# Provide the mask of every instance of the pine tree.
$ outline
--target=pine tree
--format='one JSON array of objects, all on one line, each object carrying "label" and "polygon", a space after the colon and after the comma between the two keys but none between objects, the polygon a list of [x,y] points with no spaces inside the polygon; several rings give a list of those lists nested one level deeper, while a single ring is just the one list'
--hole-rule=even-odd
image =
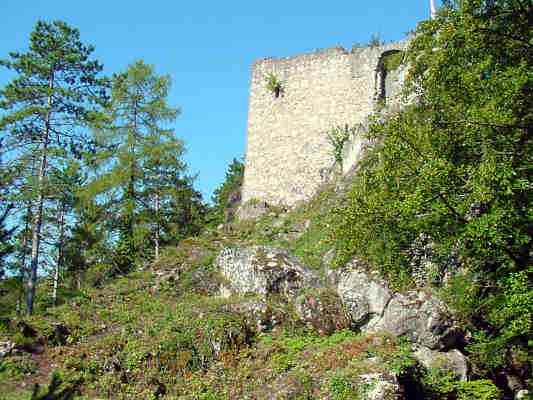
[{"label": "pine tree", "polygon": [[74,219],[69,217],[79,196],[79,192],[84,182],[81,172],[81,164],[73,160],[66,163],[52,173],[50,177],[53,185],[56,189],[52,197],[52,204],[50,207],[50,217],[54,232],[55,239],[52,244],[53,248],[53,257],[55,261],[53,267],[53,288],[52,295],[53,305],[57,304],[58,289],[60,276],[64,269],[65,245],[70,229],[68,221]]},{"label": "pine tree", "polygon": [[10,240],[14,230],[13,228],[7,228],[6,225],[7,219],[13,208],[13,204],[6,201],[6,196],[9,189],[11,177],[4,165],[1,158],[2,152],[2,141],[0,138],[0,279],[4,274],[5,265],[4,267],[5,258],[13,251],[13,246]]},{"label": "pine tree", "polygon": [[48,174],[59,159],[79,154],[91,141],[79,128],[95,119],[98,104],[105,98],[105,84],[97,75],[103,67],[97,62],[89,59],[94,48],[84,45],[80,40],[79,31],[60,21],[50,22],[38,21],[30,36],[29,50],[25,53],[10,53],[10,59],[1,61],[2,65],[14,71],[17,75],[0,93],[0,107],[6,110],[6,114],[0,119],[0,130],[5,130],[8,134],[7,148],[12,152],[12,156],[21,160],[38,156],[38,166],[35,176],[26,175],[24,179],[27,186],[31,187],[34,199],[33,204],[32,241],[30,274],[27,284],[27,313],[32,314],[37,279],[45,203],[51,192]]},{"label": "pine tree", "polygon": [[164,210],[168,206],[171,189],[175,181],[185,171],[185,165],[182,160],[183,144],[165,125],[175,120],[178,110],[166,104],[171,79],[167,76],[156,76],[153,67],[137,60],[125,72],[114,76],[110,106],[108,110],[108,123],[99,127],[97,136],[100,144],[109,150],[98,155],[98,163],[100,167],[99,178],[94,181],[91,188],[95,196],[105,197],[109,205],[108,209],[114,209],[117,218],[115,228],[119,234],[116,250],[115,267],[119,272],[124,272],[140,259],[143,248],[149,241],[154,243],[154,251],[158,253],[161,240]]},{"label": "pine tree", "polygon": [[244,176],[244,163],[234,157],[228,168],[225,175],[225,180],[220,186],[215,189],[212,200],[213,202],[213,206],[211,210],[211,223],[218,224],[228,222],[232,219],[233,216],[235,203],[240,203],[241,197],[240,192]]}]

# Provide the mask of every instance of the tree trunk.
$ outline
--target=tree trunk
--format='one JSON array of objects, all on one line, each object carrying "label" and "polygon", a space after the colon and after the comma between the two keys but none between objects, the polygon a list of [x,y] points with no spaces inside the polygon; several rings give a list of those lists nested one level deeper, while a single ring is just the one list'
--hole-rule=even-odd
[{"label": "tree trunk", "polygon": [[430,9],[431,19],[433,19],[435,18],[437,14],[437,9],[434,0],[430,0]]},{"label": "tree trunk", "polygon": [[160,207],[160,201],[159,194],[156,194],[155,201],[156,222],[155,237],[155,260],[158,261],[159,259],[160,233],[159,213]]},{"label": "tree trunk", "polygon": [[44,190],[43,185],[46,174],[48,143],[49,145],[50,122],[52,103],[52,93],[54,82],[53,74],[50,75],[49,86],[50,91],[47,102],[48,108],[45,117],[45,125],[42,137],[43,145],[38,173],[38,181],[37,186],[38,196],[36,202],[35,212],[32,231],[32,239],[31,262],[27,287],[27,311],[29,315],[33,315],[33,310],[37,279],[37,273],[39,261],[40,241],[40,237],[42,225],[44,200]]},{"label": "tree trunk", "polygon": [[53,290],[52,296],[53,300],[53,305],[56,306],[57,304],[57,295],[59,276],[60,269],[62,264],[63,254],[64,229],[64,221],[65,207],[62,203],[59,213],[59,219],[58,217],[59,225],[59,233],[58,252],[57,259],[54,271]]},{"label": "tree trunk", "polygon": [[31,204],[28,205],[27,215],[25,219],[25,227],[23,232],[22,241],[22,253],[20,256],[20,288],[19,297],[17,301],[17,313],[18,315],[22,314],[22,305],[24,301],[24,284],[26,277],[26,257],[27,251],[28,239],[27,235],[29,222],[28,222],[31,217]]}]

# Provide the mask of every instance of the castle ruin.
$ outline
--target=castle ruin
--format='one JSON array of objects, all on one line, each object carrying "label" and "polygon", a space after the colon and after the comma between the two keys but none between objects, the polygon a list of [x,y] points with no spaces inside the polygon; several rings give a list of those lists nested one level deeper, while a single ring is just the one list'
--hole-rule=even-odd
[{"label": "castle ruin", "polygon": [[[351,51],[336,47],[315,52],[281,59],[266,58],[253,63],[249,103],[244,182],[242,189],[242,202],[246,203],[253,199],[262,200],[270,204],[290,206],[310,199],[325,180],[335,164],[332,145],[328,139],[328,131],[337,126],[357,126],[366,122],[370,115],[382,107],[393,107],[401,101],[399,94],[406,75],[405,66],[388,72],[383,63],[387,55],[405,50],[406,41],[375,47],[357,48]],[[345,173],[356,164],[363,146],[361,138],[351,137],[344,149],[341,169]],[[267,79],[274,76],[282,85],[278,93],[268,88]]]}]

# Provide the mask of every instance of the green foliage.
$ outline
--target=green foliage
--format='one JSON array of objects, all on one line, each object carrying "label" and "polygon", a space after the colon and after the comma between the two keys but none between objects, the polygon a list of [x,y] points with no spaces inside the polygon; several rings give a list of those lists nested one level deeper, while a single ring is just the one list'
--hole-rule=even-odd
[{"label": "green foliage", "polygon": [[327,134],[327,138],[333,149],[332,150],[335,162],[342,167],[343,153],[344,147],[347,141],[357,133],[357,127],[350,127],[347,123],[343,126],[339,125],[331,129]]},{"label": "green foliage", "polygon": [[483,379],[475,380],[463,382],[459,382],[456,384],[457,390],[457,396],[458,400],[469,400],[473,399],[482,400],[494,400],[501,399],[501,391],[489,380]]},{"label": "green foliage", "polygon": [[387,73],[397,70],[403,62],[405,55],[406,54],[402,51],[399,51],[395,52],[391,52],[386,54],[382,59],[384,72]]},{"label": "green foliage", "polygon": [[359,393],[357,389],[353,384],[352,380],[344,376],[340,375],[336,375],[331,378],[329,385],[329,391],[331,395],[333,400],[345,400],[356,399],[360,398]]},{"label": "green foliage", "polygon": [[0,360],[0,379],[6,379],[6,380],[11,378],[20,379],[26,375],[30,375],[36,371],[36,364],[29,355],[23,355],[14,357],[4,358]]},{"label": "green foliage", "polygon": [[416,359],[412,356],[412,345],[406,340],[402,340],[400,339],[397,344],[395,351],[385,356],[385,361],[390,371],[399,376],[407,374],[410,370],[414,368],[417,363]]},{"label": "green foliage", "polygon": [[220,186],[215,189],[212,199],[213,205],[211,210],[210,221],[213,225],[217,225],[226,222],[226,211],[231,208],[240,203],[241,196],[240,193],[244,175],[244,163],[237,159],[235,157],[228,167],[226,172],[224,181]]},{"label": "green foliage", "polygon": [[96,125],[98,143],[105,149],[96,155],[94,160],[98,175],[89,186],[86,196],[89,201],[104,199],[108,215],[113,223],[107,228],[119,233],[113,264],[119,271],[124,272],[140,261],[148,258],[163,245],[175,244],[184,237],[199,232],[204,212],[201,196],[192,186],[192,179],[184,175],[187,166],[183,161],[184,145],[166,125],[175,120],[179,110],[168,106],[167,99],[170,88],[170,76],[156,76],[153,67],[137,60],[126,71],[113,77],[111,101],[106,114],[107,120]]},{"label": "green foliage", "polygon": [[269,73],[266,78],[266,86],[267,90],[274,94],[274,95],[277,99],[283,91],[283,84],[281,80],[275,75],[273,73]]},{"label": "green foliage", "polygon": [[467,282],[452,281],[458,292],[447,291],[449,300],[459,306],[460,316],[475,333],[471,350],[475,355],[475,366],[480,372],[505,367],[512,347],[526,347],[530,329],[532,287],[527,277],[530,273],[533,214],[531,170],[533,149],[531,130],[533,117],[530,92],[532,81],[529,47],[531,36],[527,11],[516,2],[467,0],[456,7],[446,7],[436,19],[421,23],[406,56],[411,67],[408,89],[419,100],[385,122],[376,122],[370,129],[369,138],[379,144],[362,161],[346,205],[336,211],[337,218],[332,236],[337,245],[339,264],[355,255],[376,267],[399,288],[412,284],[412,245],[421,234],[430,238],[433,248],[432,263],[450,271],[460,262],[466,271]]},{"label": "green foliage", "polygon": [[14,249],[14,247],[10,240],[14,230],[13,228],[7,229],[5,225],[5,222],[13,206],[9,206],[0,211],[0,279],[3,278],[5,269],[5,259]]},{"label": "green foliage", "polygon": [[62,162],[79,157],[92,149],[93,140],[86,130],[82,129],[100,118],[99,110],[106,99],[107,81],[98,77],[102,69],[100,63],[90,58],[94,48],[81,42],[78,30],[61,21],[48,22],[38,21],[30,36],[29,50],[25,53],[11,52],[8,60],[0,60],[0,64],[17,74],[0,92],[0,108],[4,111],[0,118],[0,131],[5,133],[2,150],[10,161],[9,167],[16,171],[9,197],[21,210],[33,210],[31,264],[28,275],[27,305],[28,313],[32,314],[39,266],[39,255],[42,248],[41,237],[46,235],[48,200],[54,197],[61,179],[54,179],[53,174],[61,178]]},{"label": "green foliage", "polygon": [[44,390],[37,384],[35,385],[32,393],[31,400],[73,400],[79,392],[78,388],[82,384],[81,380],[69,381],[65,382],[59,373],[55,372],[52,375],[49,385]]},{"label": "green foliage", "polygon": [[424,371],[419,378],[425,398],[438,400],[437,399],[478,400],[494,400],[501,399],[502,392],[496,387],[492,381],[486,379],[482,379],[467,381],[459,381],[455,375],[451,372],[436,368],[432,368]]}]

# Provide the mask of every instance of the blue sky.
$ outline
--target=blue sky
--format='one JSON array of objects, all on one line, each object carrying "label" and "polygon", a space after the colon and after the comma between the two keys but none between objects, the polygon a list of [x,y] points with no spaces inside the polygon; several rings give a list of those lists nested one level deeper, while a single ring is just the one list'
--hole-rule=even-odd
[{"label": "blue sky", "polygon": [[[338,45],[349,47],[355,42],[366,43],[373,32],[378,34],[386,41],[399,40],[420,21],[429,16],[429,0],[366,0],[292,1],[272,0],[265,2],[250,1],[110,0],[0,0],[0,13],[2,20],[0,27],[0,58],[5,58],[9,51],[20,51],[26,48],[31,30],[38,19],[52,20],[61,19],[78,28],[83,42],[96,46],[95,56],[104,66],[106,74],[121,71],[131,62],[141,58],[156,67],[157,73],[171,75],[173,83],[169,103],[183,110],[175,125],[176,134],[185,141],[187,149],[186,160],[192,173],[198,173],[197,187],[208,200],[214,188],[223,181],[226,167],[233,157],[242,157],[245,151],[248,90],[251,63],[256,59],[270,56],[281,57]],[[0,86],[4,85],[11,76],[4,70],[0,70]]]}]

